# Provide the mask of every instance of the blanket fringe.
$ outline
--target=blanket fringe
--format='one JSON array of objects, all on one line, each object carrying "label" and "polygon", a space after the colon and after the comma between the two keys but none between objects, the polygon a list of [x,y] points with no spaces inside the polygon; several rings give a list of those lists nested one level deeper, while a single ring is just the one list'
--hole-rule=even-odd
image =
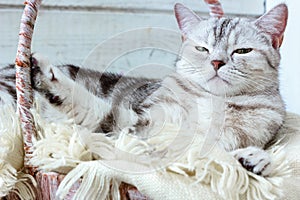
[{"label": "blanket fringe", "polygon": [[23,141],[18,117],[12,105],[2,105],[0,111],[0,159],[2,159],[6,161],[16,169],[18,170],[22,168],[23,166],[23,160],[24,154],[23,145]]},{"label": "blanket fringe", "polygon": [[11,190],[12,190],[17,182],[17,170],[4,160],[0,160],[0,197],[6,196],[9,192]]},{"label": "blanket fringe", "polygon": [[57,191],[57,195],[60,199],[64,199],[64,198],[68,193],[72,186],[77,182],[81,181],[80,187],[78,189],[73,199],[75,200],[79,200],[83,198],[91,200],[100,200],[111,199],[118,200],[120,199],[119,188],[120,184],[117,180],[113,179],[113,176],[106,173],[100,168],[99,168],[95,162],[91,161],[92,162],[87,162],[79,164],[75,169],[68,173],[61,183]]},{"label": "blanket fringe", "polygon": [[[179,182],[189,179],[190,184],[184,187],[199,187],[205,185],[225,199],[274,199],[282,196],[282,181],[291,174],[282,145],[274,146],[269,152],[273,159],[275,165],[272,174],[268,177],[261,177],[247,171],[232,157],[227,153],[216,148],[208,155],[202,158],[199,152],[202,140],[200,135],[192,139],[189,134],[178,134],[178,127],[166,125],[162,132],[146,140],[128,135],[123,133],[115,134],[115,137],[107,137],[101,134],[90,133],[85,129],[76,125],[71,121],[49,122],[42,118],[37,111],[33,111],[38,129],[39,138],[34,143],[35,150],[30,163],[46,171],[55,171],[63,173],[68,173],[60,185],[57,192],[58,197],[63,199],[75,183],[81,183],[73,199],[81,199],[83,196],[88,199],[120,199],[119,188],[120,182],[124,181],[137,186],[147,182],[149,177],[140,177],[132,175],[125,175],[124,172],[155,172],[159,169],[159,177],[168,179],[169,175]],[[31,176],[20,172],[23,166],[23,148],[18,120],[14,110],[10,110],[1,109],[0,126],[0,186],[5,182],[5,187],[0,187],[0,197],[7,195],[8,191],[13,191],[23,199],[34,199],[34,193],[32,187],[35,183]],[[179,151],[183,148],[177,148],[176,142],[189,140],[187,151]],[[107,163],[116,161],[121,160],[129,163],[118,165],[109,164],[105,167],[98,163],[103,161]],[[102,161],[92,161],[96,156]],[[147,191],[149,194],[154,191]]]},{"label": "blanket fringe", "polygon": [[[0,111],[0,197],[3,197],[9,194],[9,192],[15,193],[21,200],[30,199],[35,199],[35,193],[33,188],[36,186],[36,182],[31,175],[21,172],[23,165],[24,153],[23,149],[23,145],[20,127],[19,120],[15,111],[13,105],[2,105]],[[6,126],[9,124],[11,126]]]},{"label": "blanket fringe", "polygon": [[[216,192],[226,199],[240,199],[245,196],[247,200],[258,199],[275,199],[283,195],[282,190],[282,184],[285,178],[289,177],[291,173],[291,170],[285,158],[285,153],[282,147],[276,146],[268,151],[273,159],[274,165],[273,172],[267,177],[263,177],[252,173],[246,170],[234,159],[231,161],[236,163],[235,164],[228,162],[228,158],[226,162],[215,159],[199,159],[198,163],[195,163],[196,167],[195,171],[197,179],[196,183],[202,183],[209,184],[212,190]],[[222,155],[226,157],[226,154]]]},{"label": "blanket fringe", "polygon": [[19,197],[21,200],[36,199],[35,191],[34,189],[37,185],[36,181],[35,180],[31,175],[21,172],[19,172],[17,177],[18,181],[16,183],[14,189],[10,192],[16,193]]},{"label": "blanket fringe", "polygon": [[37,166],[41,169],[45,171],[54,171],[62,173],[66,173],[77,166],[81,161],[88,161],[92,159],[92,154],[81,141],[78,135],[78,127],[71,121],[52,122],[50,123],[46,122],[34,109],[32,112],[35,118],[38,123],[37,129],[40,139],[34,143],[35,151],[33,152],[33,156],[30,162],[33,166]]}]

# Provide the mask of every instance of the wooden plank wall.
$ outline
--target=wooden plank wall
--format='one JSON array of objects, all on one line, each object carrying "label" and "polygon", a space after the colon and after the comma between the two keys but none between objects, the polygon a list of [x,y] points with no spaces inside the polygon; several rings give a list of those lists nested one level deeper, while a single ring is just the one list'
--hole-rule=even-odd
[{"label": "wooden plank wall", "polygon": [[[39,14],[33,39],[33,51],[47,55],[54,64],[67,63],[93,65],[101,60],[102,67],[110,63],[113,72],[117,65],[121,65],[125,70],[130,65],[142,65],[153,62],[157,59],[161,59],[160,64],[167,65],[174,60],[174,55],[178,50],[180,43],[180,37],[178,34],[177,25],[173,13],[173,7],[176,2],[180,2],[195,10],[199,13],[205,15],[208,13],[208,9],[204,2],[199,0],[143,0],[90,0],[86,1],[78,0],[44,0]],[[0,0],[0,66],[14,62],[19,28],[19,22],[23,7],[23,0]],[[221,0],[226,13],[241,15],[261,15],[264,11],[264,0]],[[166,49],[174,52],[169,54],[165,49],[159,53],[159,50],[148,49],[142,52],[135,50],[148,41],[148,37],[152,37],[156,45],[161,41],[163,46],[170,46]],[[104,41],[108,41],[98,55],[90,54],[93,49]],[[124,55],[120,54],[125,46],[132,48],[125,60]],[[119,40],[109,39],[118,34],[120,35]],[[137,33],[132,30],[142,28],[143,32]],[[162,29],[175,30],[173,31],[160,31]],[[88,54],[92,60],[86,61]],[[149,27],[156,27],[161,29],[152,29]],[[156,42],[155,38],[162,38]],[[116,56],[122,56],[116,60]]]}]

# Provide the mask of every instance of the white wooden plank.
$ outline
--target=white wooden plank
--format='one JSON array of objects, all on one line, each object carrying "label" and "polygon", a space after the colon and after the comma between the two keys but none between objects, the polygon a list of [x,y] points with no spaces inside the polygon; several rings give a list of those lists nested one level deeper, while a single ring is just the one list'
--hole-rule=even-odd
[{"label": "white wooden plank", "polygon": [[[42,5],[46,6],[70,8],[74,8],[79,7],[79,8],[100,9],[108,8],[115,9],[125,9],[149,11],[172,11],[174,4],[178,2],[182,3],[190,7],[194,10],[203,12],[207,12],[208,9],[203,0],[163,0],[165,1],[157,0],[101,0],[90,0],[86,1],[78,0],[44,0]],[[221,0],[225,13],[236,14],[242,14],[259,15],[264,12],[264,0]],[[23,0],[0,0],[0,4],[7,5],[22,5]]]},{"label": "white wooden plank", "polygon": [[16,10],[12,12],[8,12],[0,10],[0,30],[1,28],[0,35],[0,66],[2,66],[5,64],[10,63],[14,63],[15,56],[16,56],[18,40],[18,34],[22,12],[23,11],[17,10]]},{"label": "white wooden plank", "polygon": [[[281,91],[285,101],[287,110],[295,113],[300,114],[300,84],[299,73],[300,75],[299,61],[298,61],[300,53],[299,49],[300,43],[300,28],[299,23],[300,13],[298,9],[300,5],[300,1],[288,0],[283,1],[288,4],[289,12],[289,17],[287,26],[284,37],[283,44],[281,48],[281,54],[282,58],[281,60],[280,75]],[[268,10],[272,8],[278,4],[284,2],[280,0],[267,0],[267,8]]]},{"label": "white wooden plank", "polygon": [[[59,62],[64,62],[80,64],[88,54],[96,45],[113,36],[122,32],[142,27],[154,27],[169,28],[177,31],[177,26],[173,14],[164,14],[158,13],[154,14],[126,13],[95,12],[49,11],[41,11],[37,21],[35,31],[33,37],[33,46],[32,50],[36,52],[41,52],[49,56],[51,60]],[[15,57],[21,11],[15,10],[2,10],[0,13],[1,16],[0,21],[1,28],[0,47],[0,64],[9,63],[13,62]],[[118,49],[118,46],[112,46],[103,56],[109,55]]]},{"label": "white wooden plank", "polygon": [[[181,35],[177,32],[172,30],[161,28],[140,28],[142,29],[133,30],[126,32],[124,32],[114,37],[107,40],[103,43],[99,44],[88,56],[84,61],[84,66],[91,68],[96,68],[97,70],[115,72],[126,74],[132,76],[145,76],[151,78],[161,78],[167,74],[174,70],[175,65],[174,65],[177,58],[181,42]],[[113,47],[118,47],[112,49],[107,55],[107,50]],[[106,56],[99,56],[104,55]]]}]

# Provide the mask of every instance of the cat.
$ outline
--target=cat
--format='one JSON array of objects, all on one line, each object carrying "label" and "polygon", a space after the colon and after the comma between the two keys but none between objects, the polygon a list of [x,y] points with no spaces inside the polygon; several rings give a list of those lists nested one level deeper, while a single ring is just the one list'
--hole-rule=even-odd
[{"label": "cat", "polygon": [[[147,131],[156,124],[161,124],[165,122],[179,124],[188,129],[196,128],[200,132],[204,134],[211,126],[221,127],[220,131],[221,135],[216,142],[219,146],[228,151],[248,170],[259,175],[268,176],[272,169],[272,162],[270,156],[263,150],[274,137],[283,123],[285,116],[285,107],[279,91],[278,70],[280,62],[280,55],[279,51],[287,21],[288,10],[286,4],[280,4],[258,19],[214,17],[206,19],[196,15],[193,11],[181,4],[175,4],[175,14],[182,37],[182,45],[179,57],[176,63],[176,72],[163,79],[153,79],[128,77],[105,72],[104,73],[72,65],[53,66],[48,60],[37,54],[31,57],[31,69],[32,85],[36,94],[41,96],[60,112],[74,119],[76,123],[86,127],[93,132],[110,133],[125,131],[129,134],[141,135],[147,138]],[[15,101],[16,97],[15,90],[13,65],[0,69],[0,102]],[[218,120],[211,121],[216,113],[223,113],[225,117]]]}]

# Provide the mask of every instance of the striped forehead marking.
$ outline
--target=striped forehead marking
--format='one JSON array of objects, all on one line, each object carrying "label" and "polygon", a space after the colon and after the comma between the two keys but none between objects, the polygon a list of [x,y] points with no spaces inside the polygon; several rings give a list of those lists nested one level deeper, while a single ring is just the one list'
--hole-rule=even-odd
[{"label": "striped forehead marking", "polygon": [[212,45],[214,46],[219,42],[225,37],[229,37],[229,36],[231,33],[236,27],[239,23],[239,19],[235,20],[237,19],[226,18],[222,18],[215,21],[215,25],[213,27],[213,33],[214,41],[215,41]]}]

